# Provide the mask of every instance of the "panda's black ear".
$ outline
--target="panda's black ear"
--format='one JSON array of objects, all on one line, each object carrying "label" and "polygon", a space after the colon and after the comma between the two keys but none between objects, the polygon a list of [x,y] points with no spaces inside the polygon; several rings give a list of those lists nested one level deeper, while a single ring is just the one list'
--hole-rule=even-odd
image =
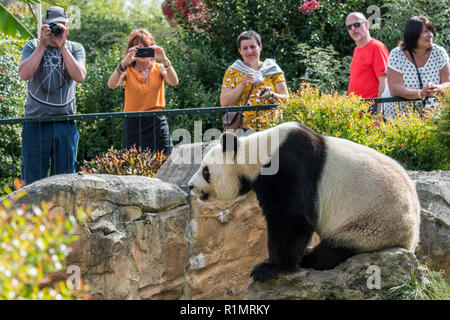
[{"label": "panda's black ear", "polygon": [[223,152],[234,152],[235,156],[237,152],[238,141],[238,137],[232,132],[225,131],[221,136],[220,139],[220,144],[221,142]]}]

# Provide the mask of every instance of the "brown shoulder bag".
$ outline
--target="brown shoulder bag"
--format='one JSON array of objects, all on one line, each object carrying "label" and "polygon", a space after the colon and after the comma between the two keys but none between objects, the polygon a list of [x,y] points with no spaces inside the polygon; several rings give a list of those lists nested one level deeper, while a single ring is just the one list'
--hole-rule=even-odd
[{"label": "brown shoulder bag", "polygon": [[[241,111],[236,111],[234,112],[227,112],[223,115],[222,120],[223,126],[225,130],[231,130],[229,129],[235,130],[239,129],[241,123],[242,115]],[[244,104],[244,106],[246,105],[248,101],[252,91],[255,85],[253,84],[248,95],[246,100]]]}]

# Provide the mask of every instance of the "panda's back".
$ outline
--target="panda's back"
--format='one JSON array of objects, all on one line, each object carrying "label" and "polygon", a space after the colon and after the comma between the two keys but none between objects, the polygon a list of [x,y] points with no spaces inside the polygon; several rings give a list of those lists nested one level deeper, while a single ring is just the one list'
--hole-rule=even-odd
[{"label": "panda's back", "polygon": [[418,228],[419,212],[420,208],[414,185],[403,168],[394,160],[380,153],[375,150],[347,140],[333,137],[324,137],[326,145],[326,158],[318,189],[318,215],[316,229],[321,238],[332,238],[338,241],[346,242],[350,241],[352,245],[365,250],[370,248],[377,249],[384,246],[388,247],[397,245],[408,249],[416,239],[411,239],[412,235]]}]

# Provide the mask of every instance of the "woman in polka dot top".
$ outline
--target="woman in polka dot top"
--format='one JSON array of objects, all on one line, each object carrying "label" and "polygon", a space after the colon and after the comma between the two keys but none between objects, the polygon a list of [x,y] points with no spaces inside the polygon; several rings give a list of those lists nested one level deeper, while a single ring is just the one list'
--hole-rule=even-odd
[{"label": "woman in polka dot top", "polygon": [[[389,57],[387,71],[388,87],[383,94],[382,97],[395,96],[410,99],[422,99],[426,97],[433,97],[437,94],[442,93],[445,89],[450,87],[450,67],[449,56],[444,48],[433,43],[433,39],[436,33],[436,29],[427,18],[415,16],[408,20],[405,27],[403,41],[400,42],[399,46],[392,50]],[[383,111],[386,117],[397,116],[397,104],[389,103],[385,103],[383,107]],[[406,103],[400,103],[399,110],[406,112],[410,106]],[[425,107],[432,107],[435,103],[435,99],[430,99]],[[421,75],[419,81],[418,71]]]}]

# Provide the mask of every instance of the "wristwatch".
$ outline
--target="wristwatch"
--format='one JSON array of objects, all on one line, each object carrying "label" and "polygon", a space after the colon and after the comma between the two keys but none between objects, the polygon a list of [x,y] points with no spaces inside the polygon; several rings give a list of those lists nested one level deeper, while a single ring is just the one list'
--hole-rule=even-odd
[{"label": "wristwatch", "polygon": [[127,68],[128,67],[123,68],[121,65],[121,62],[119,62],[118,67],[121,72],[125,72]]}]

